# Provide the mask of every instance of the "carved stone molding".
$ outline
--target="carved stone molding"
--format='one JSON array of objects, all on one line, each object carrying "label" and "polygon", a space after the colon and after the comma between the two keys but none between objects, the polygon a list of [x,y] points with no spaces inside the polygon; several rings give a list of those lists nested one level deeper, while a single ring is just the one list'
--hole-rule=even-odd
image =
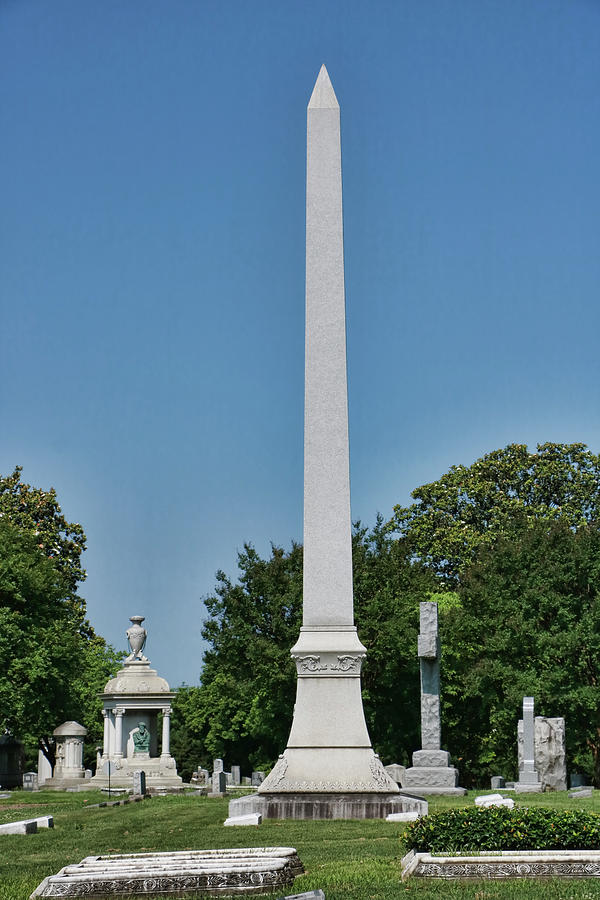
[{"label": "carved stone molding", "polygon": [[352,654],[343,654],[325,653],[327,654],[294,656],[298,675],[302,676],[317,675],[360,675],[364,655]]}]

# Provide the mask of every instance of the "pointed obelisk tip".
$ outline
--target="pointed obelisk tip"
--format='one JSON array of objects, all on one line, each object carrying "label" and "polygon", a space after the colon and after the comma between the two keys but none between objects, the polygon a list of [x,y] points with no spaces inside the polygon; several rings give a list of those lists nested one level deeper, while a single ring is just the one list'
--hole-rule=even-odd
[{"label": "pointed obelisk tip", "polygon": [[338,109],[339,105],[330,79],[324,63],[321,68],[314,87],[308,106],[309,109],[324,108],[329,108]]}]

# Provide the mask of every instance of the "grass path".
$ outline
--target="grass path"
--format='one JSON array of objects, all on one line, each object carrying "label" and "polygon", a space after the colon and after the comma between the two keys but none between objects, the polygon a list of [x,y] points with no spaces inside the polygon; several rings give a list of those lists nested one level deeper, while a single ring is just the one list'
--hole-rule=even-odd
[{"label": "grass path", "polygon": [[[403,885],[400,881],[400,826],[378,820],[330,822],[266,822],[258,828],[222,828],[228,802],[189,795],[163,797],[121,807],[85,809],[102,798],[98,792],[64,793],[42,791],[34,794],[14,792],[9,800],[0,800],[0,823],[53,813],[56,827],[33,835],[0,836],[0,900],[25,900],[46,875],[55,873],[63,866],[93,854],[255,846],[296,846],[307,872],[295,881],[293,892],[323,888],[327,900],[384,900],[395,898],[467,900],[600,900],[600,879],[493,882],[444,882],[413,879]],[[521,795],[517,802],[566,808],[576,806],[600,813],[600,797],[579,801],[568,800],[567,794]],[[437,798],[430,803],[430,812],[453,806],[472,805],[474,793],[464,798]]]}]

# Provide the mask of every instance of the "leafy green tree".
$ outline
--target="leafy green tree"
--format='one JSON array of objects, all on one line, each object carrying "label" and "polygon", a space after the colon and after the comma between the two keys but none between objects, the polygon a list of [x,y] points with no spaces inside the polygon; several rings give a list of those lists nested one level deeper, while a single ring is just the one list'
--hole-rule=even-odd
[{"label": "leafy green tree", "polygon": [[203,721],[200,715],[200,711],[202,707],[201,694],[201,688],[197,686],[182,685],[176,689],[175,696],[172,703],[172,712],[170,742],[171,753],[177,761],[178,772],[185,781],[189,781],[193,773],[199,766],[207,768],[211,771],[211,754],[207,751],[203,737]]},{"label": "leafy green tree", "polygon": [[288,652],[298,636],[301,619],[302,548],[295,543],[287,554],[282,548],[272,546],[270,559],[264,561],[250,544],[246,544],[238,557],[240,580],[234,585],[222,571],[217,573],[216,594],[204,600],[209,614],[202,633],[211,646],[205,654],[201,688],[197,696],[196,726],[211,757],[220,756],[246,767],[268,766],[276,759],[288,737],[295,692],[295,668]]},{"label": "leafy green tree", "polygon": [[417,488],[412,495],[417,502],[408,507],[396,506],[388,527],[407,539],[418,556],[437,573],[455,582],[461,573],[475,558],[480,548],[491,546],[498,539],[510,533],[515,521],[521,522],[524,515],[531,524],[539,519],[564,522],[573,527],[599,521],[600,493],[600,458],[581,443],[567,444],[543,443],[532,454],[525,445],[513,444],[485,455],[470,466],[454,466],[438,480]]},{"label": "leafy green tree", "polygon": [[[46,492],[22,483],[18,467],[11,477],[0,479],[0,729],[8,730],[24,741],[29,765],[34,763],[39,746],[53,763],[52,730],[63,721],[77,718],[88,730],[88,745],[101,740],[100,703],[97,694],[117,668],[119,656],[94,631],[85,617],[85,602],[77,593],[77,581],[85,577],[80,558],[85,545],[85,536],[80,525],[68,523],[62,514],[54,490]],[[94,751],[90,748],[85,760],[91,760]]]},{"label": "leafy green tree", "polygon": [[78,585],[85,579],[86,573],[81,564],[81,556],[86,547],[86,538],[80,523],[70,523],[66,520],[58,503],[56,492],[53,487],[46,491],[34,487],[21,481],[22,467],[17,466],[10,476],[0,476],[0,518],[36,537],[38,547],[48,558],[53,560],[63,579],[63,590],[67,599],[72,600],[76,605],[84,603],[77,595]]},{"label": "leafy green tree", "polygon": [[462,759],[461,770],[467,784],[481,781],[497,771],[516,776],[516,727],[525,694],[535,696],[537,715],[563,715],[567,721],[566,737],[569,766],[583,769],[600,784],[600,693],[597,686],[600,669],[600,532],[596,525],[582,525],[576,530],[561,521],[530,523],[525,515],[509,537],[500,537],[493,547],[481,547],[473,564],[463,572],[459,592],[461,605],[447,611],[443,623],[443,679],[448,688],[443,713],[449,741]]}]

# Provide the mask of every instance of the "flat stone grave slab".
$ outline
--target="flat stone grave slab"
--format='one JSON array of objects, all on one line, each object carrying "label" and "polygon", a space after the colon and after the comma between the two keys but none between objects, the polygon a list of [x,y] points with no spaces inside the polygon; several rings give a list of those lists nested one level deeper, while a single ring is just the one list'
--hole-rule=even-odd
[{"label": "flat stone grave slab", "polygon": [[171,896],[229,894],[257,894],[278,891],[291,885],[295,877],[305,870],[294,848],[280,847],[227,849],[115,855],[87,857],[78,864],[64,867],[60,872],[45,879],[32,894],[30,900],[41,897],[70,897],[103,898],[121,895],[136,896],[162,894]]},{"label": "flat stone grave slab", "polygon": [[36,833],[39,828],[54,828],[53,815],[41,817],[7,823],[0,825],[0,835],[5,834],[27,834]]},{"label": "flat stone grave slab", "polygon": [[554,851],[487,851],[479,853],[451,855],[409,852],[402,860],[402,881],[410,876],[452,879],[487,878],[491,879],[557,877],[600,877],[600,850],[556,850]]}]

